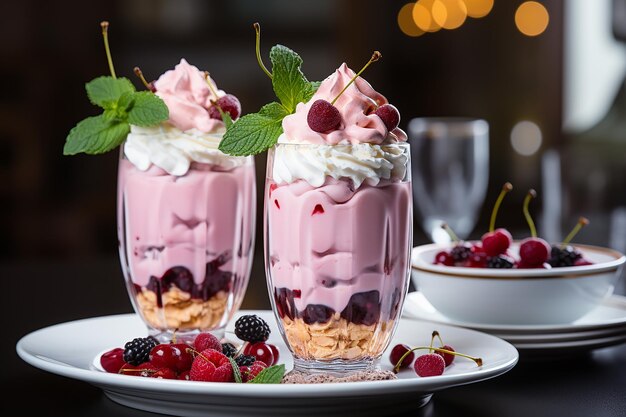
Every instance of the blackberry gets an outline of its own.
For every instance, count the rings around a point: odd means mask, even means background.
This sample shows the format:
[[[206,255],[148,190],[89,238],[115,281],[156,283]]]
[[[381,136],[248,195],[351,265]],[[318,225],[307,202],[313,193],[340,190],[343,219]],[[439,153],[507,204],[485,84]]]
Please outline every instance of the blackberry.
[[[238,338],[244,341],[253,342],[265,341],[269,338],[270,330],[268,324],[262,319],[255,315],[243,315],[235,322],[235,333]]]
[[[232,343],[223,343],[222,346],[222,350],[224,355],[228,357],[234,358],[238,350]]]
[[[452,257],[456,263],[461,263],[468,259],[472,253],[470,247],[464,244],[457,244],[451,249],[450,253]]]
[[[128,342],[124,345],[123,360],[127,363],[136,366],[148,361],[150,352],[158,343],[154,337],[146,337],[144,338],[136,338]]]
[[[489,257],[488,261],[487,262],[487,266],[488,268],[499,269],[510,269],[514,267],[514,263],[510,261],[507,257],[501,256],[495,256],[493,257]]]
[[[565,267],[574,266],[576,261],[583,256],[575,249],[571,246],[567,246],[563,248],[556,246],[552,246],[551,251],[551,255],[548,262],[552,267]]]
[[[235,358],[235,363],[239,366],[250,366],[256,361],[256,357],[251,355],[240,355]]]

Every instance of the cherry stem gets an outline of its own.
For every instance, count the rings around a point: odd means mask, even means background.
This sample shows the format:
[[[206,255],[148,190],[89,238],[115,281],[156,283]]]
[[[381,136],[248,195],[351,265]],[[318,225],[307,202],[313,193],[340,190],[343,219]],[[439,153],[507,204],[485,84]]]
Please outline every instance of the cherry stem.
[[[489,232],[493,232],[495,229],[495,223],[497,214],[501,203],[504,197],[507,193],[513,189],[512,183],[506,182],[503,186],[501,191],[494,205],[491,216],[490,221]]]
[[[215,87],[213,84],[208,71],[204,71],[205,77],[205,79],[211,92],[215,97],[215,100],[219,99],[219,96],[216,90],[215,91]],[[216,104],[217,103],[213,100],[210,101],[214,104]]]
[[[152,91],[152,89],[147,81],[144,76],[142,71],[141,70],[137,65],[133,70],[135,74],[141,81],[148,90]]]
[[[378,61],[382,56],[382,54],[378,51],[374,51],[371,58],[370,59],[363,67],[349,82],[330,103],[333,106],[338,99],[345,91],[360,75],[368,66],[374,62]]]
[[[154,369],[144,368],[122,368],[117,372],[120,373],[124,373],[141,372],[154,373],[158,371]]]
[[[261,68],[270,79],[274,79],[272,74],[265,66],[262,60],[260,52],[260,25],[257,21],[253,25],[256,35],[256,56],[258,63]]]
[[[582,228],[583,227],[589,224],[589,220],[588,219],[584,217],[580,217],[577,223],[570,233],[568,234],[564,240],[561,245],[564,246],[568,244],[573,238]]]
[[[433,335],[432,333],[433,338],[436,337],[439,339],[439,343],[440,341],[442,348],[444,345],[443,341],[438,331],[433,331]]]
[[[399,360],[393,369],[394,373],[399,372],[400,366],[406,357],[412,352],[418,350],[423,350],[428,349],[429,351],[433,350],[437,352],[450,354],[452,355],[464,357],[473,361],[478,365],[476,366],[482,366],[483,362],[481,358],[475,357],[454,351],[449,350],[441,348],[437,348],[430,346],[419,346],[413,348],[405,353]]]
[[[523,213],[529,226],[531,233],[532,238],[536,238],[537,236],[536,228],[532,218],[529,211],[529,204],[532,198],[536,198],[536,192],[534,189],[530,189],[527,194],[524,200],[523,207]]]
[[[452,229],[447,223],[443,223],[441,226],[448,234],[454,243],[455,242],[459,242],[460,240],[453,230]]]
[[[107,56],[108,63],[111,75],[116,80],[116,75],[111,55],[108,39],[108,33],[109,21],[102,21],[101,24],[103,40],[104,40],[105,51]]]

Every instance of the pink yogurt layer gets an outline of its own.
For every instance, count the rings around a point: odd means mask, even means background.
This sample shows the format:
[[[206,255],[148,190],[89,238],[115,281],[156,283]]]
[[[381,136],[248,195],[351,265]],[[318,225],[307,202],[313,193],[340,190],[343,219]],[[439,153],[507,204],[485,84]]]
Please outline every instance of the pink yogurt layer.
[[[348,304],[353,295],[378,290],[381,304],[381,314],[388,317],[393,306],[388,305],[393,294],[402,298],[406,291],[412,223],[410,182],[397,182],[383,181],[376,186],[365,184],[355,190],[350,181],[328,178],[324,185],[316,188],[301,180],[283,186],[268,181],[266,190],[268,201],[266,207],[269,258],[268,262],[274,289],[296,290],[295,305],[298,311],[304,310],[307,305],[323,305],[331,308],[336,312],[341,312]]]
[[[241,279],[247,279],[253,250],[253,239],[255,211],[255,171],[252,163],[226,171],[208,164],[194,164],[185,176],[173,176],[153,165],[146,171],[141,171],[124,158],[119,164],[118,209],[125,212],[117,214],[121,220],[118,232],[132,282],[139,287],[147,286],[151,278],[161,278],[168,269],[177,266],[183,266],[191,272],[195,283],[200,284],[204,282],[208,263],[222,256],[221,270],[230,272]]]

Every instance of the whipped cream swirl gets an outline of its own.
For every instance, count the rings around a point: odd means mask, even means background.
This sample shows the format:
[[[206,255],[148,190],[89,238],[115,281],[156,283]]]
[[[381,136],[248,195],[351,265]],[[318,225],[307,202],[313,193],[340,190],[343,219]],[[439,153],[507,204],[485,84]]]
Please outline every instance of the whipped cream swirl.
[[[196,129],[191,129],[184,132],[177,128],[168,124],[152,127],[140,127],[131,125],[131,130],[126,139],[124,150],[125,155],[139,170],[146,171],[153,164],[161,168],[170,175],[179,176],[185,175],[190,168],[192,162],[204,163],[218,166],[222,169],[228,170],[246,164],[246,158],[227,155],[218,150],[218,146],[222,138],[222,133],[206,133]]]
[[[329,176],[336,179],[344,178],[351,179],[356,189],[365,182],[370,185],[375,186],[382,180],[396,180],[400,181],[406,179],[409,154],[408,146],[400,146],[391,144],[373,145],[367,143],[350,145],[279,144],[275,149],[272,171],[273,180],[278,184],[288,184],[298,180],[304,180],[314,187],[321,187]],[[285,143],[282,135],[279,141]]]

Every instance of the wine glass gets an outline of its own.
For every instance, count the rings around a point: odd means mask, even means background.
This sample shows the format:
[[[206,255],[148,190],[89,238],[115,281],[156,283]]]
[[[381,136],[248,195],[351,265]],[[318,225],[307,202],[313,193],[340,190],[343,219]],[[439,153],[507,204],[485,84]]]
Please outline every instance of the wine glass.
[[[413,196],[422,227],[434,243],[446,243],[452,239],[441,226],[446,222],[460,239],[466,239],[474,228],[485,197],[488,183],[489,159],[489,127],[487,121],[479,119],[442,117],[444,118],[415,118],[410,121],[408,128],[409,141],[411,145],[413,180]]]

